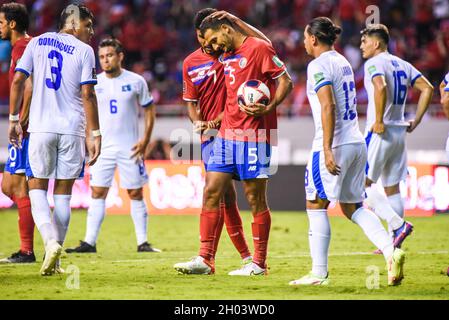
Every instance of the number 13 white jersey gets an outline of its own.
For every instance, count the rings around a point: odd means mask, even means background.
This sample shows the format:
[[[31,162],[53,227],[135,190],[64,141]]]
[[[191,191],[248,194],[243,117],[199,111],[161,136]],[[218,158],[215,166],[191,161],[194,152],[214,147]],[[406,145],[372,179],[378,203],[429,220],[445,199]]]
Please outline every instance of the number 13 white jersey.
[[[335,112],[335,124],[333,144],[334,148],[340,145],[355,143],[364,143],[363,137],[359,129],[357,112],[356,107],[356,94],[353,70],[346,58],[337,52],[332,50],[323,53],[318,57],[309,63],[307,71],[307,94],[312,111],[315,124],[315,136],[312,147],[312,151],[319,151],[323,150],[323,131],[321,117],[321,105],[318,98],[317,93],[320,88],[326,85],[331,85],[333,90],[336,105]]]
[[[28,76],[33,75],[33,89],[28,132],[42,132],[85,136],[85,115],[81,95],[81,84],[96,84],[95,56],[92,48],[72,35],[63,33],[47,32],[31,40],[17,66],[15,70],[21,72]]]

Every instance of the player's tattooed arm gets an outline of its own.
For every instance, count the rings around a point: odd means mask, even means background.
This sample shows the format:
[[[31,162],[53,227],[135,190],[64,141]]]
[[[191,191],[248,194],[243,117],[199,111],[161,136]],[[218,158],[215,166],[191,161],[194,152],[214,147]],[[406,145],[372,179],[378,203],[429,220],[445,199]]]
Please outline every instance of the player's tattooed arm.
[[[241,33],[247,36],[258,38],[263,40],[270,44],[271,44],[271,42],[261,31],[249,24],[245,22],[236,16],[228,12],[223,10],[224,11],[218,11],[212,14],[211,13],[211,17],[216,18],[216,17],[220,20],[225,18],[229,20]]]
[[[318,90],[317,94],[321,107],[321,118],[323,130],[323,151],[325,158],[325,164],[328,171],[333,175],[339,175],[342,169],[337,165],[332,151],[332,147],[334,135],[335,123],[335,110],[336,106],[334,94],[331,85],[325,85]]]
[[[131,158],[136,158],[137,161],[145,157],[145,152],[150,142],[156,116],[156,109],[154,104],[152,104],[145,108],[145,112],[144,116],[145,122],[145,131],[143,139],[141,140],[132,147],[132,152]]]
[[[416,115],[414,120],[409,121],[410,125],[407,129],[408,132],[412,132],[419,124],[421,121],[431,102],[433,94],[434,88],[430,82],[423,76],[420,76],[415,82],[413,87],[416,88],[421,92],[417,107]]]
[[[441,100],[440,100],[442,107],[443,111],[445,114],[448,120],[449,120],[449,91],[445,91],[446,84],[443,81],[440,85],[440,92]]]
[[[383,120],[387,98],[387,86],[384,75],[379,75],[372,79],[374,90],[375,113],[376,117],[375,118],[375,122],[372,127],[371,131],[377,134],[383,134],[385,129]]]
[[[10,117],[19,115],[20,109],[20,105],[22,101],[24,92],[25,84],[27,76],[21,72],[16,72],[14,76],[10,91],[10,103],[9,105]],[[23,135],[22,128],[20,124],[19,119],[15,120],[10,119],[9,124],[9,132],[8,130],[9,138],[9,142],[16,147],[21,148],[21,144]]]
[[[98,132],[99,128],[98,108],[96,95],[93,84],[85,84],[81,86],[81,94],[86,117],[87,126],[86,143],[89,156],[88,166],[94,165],[98,158],[100,154],[101,150],[101,135],[93,134],[94,132]]]

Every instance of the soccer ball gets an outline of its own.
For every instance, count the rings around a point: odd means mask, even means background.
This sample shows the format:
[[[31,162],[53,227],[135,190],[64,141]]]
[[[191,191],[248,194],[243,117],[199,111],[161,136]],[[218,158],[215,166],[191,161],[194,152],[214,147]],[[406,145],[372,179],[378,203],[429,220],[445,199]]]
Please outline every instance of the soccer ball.
[[[238,105],[246,106],[257,103],[268,105],[270,101],[270,92],[268,87],[262,82],[258,80],[249,80],[241,84],[238,90],[237,95]]]

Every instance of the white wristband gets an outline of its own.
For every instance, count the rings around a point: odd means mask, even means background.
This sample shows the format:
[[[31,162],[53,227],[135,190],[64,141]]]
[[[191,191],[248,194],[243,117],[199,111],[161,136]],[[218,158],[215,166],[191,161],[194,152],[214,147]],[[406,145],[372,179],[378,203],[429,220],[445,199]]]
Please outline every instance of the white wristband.
[[[10,113],[9,118],[9,120],[12,121],[19,121],[20,117],[20,116],[19,114],[15,115],[11,115]]]
[[[101,136],[101,132],[98,128],[98,130],[93,130],[92,133],[93,137],[96,137]]]

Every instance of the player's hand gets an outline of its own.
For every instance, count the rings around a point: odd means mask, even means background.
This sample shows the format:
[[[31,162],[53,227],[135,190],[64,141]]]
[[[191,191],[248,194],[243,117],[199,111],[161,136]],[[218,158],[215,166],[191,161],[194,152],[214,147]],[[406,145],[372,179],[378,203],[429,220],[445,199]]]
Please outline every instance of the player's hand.
[[[9,138],[9,143],[13,145],[15,147],[21,149],[22,147],[23,131],[21,126],[19,122],[17,121],[10,121],[9,126],[8,136]]]
[[[263,104],[257,103],[246,106],[242,105],[239,105],[241,111],[245,112],[246,114],[251,116],[258,117],[262,116],[270,112],[271,110],[269,107]]]
[[[201,133],[208,128],[208,122],[206,121],[194,121],[193,124],[194,128],[194,132],[199,133]]]
[[[97,136],[92,138],[88,137],[86,140],[86,144],[88,149],[89,158],[88,165],[91,166],[95,164],[100,154],[101,148],[101,136]]]
[[[410,133],[414,131],[419,124],[420,122],[415,119],[414,120],[410,120],[409,122],[409,126],[407,128],[407,132]]]
[[[379,123],[380,122],[375,122],[371,129],[372,132],[380,135],[384,133],[385,129],[385,126],[383,122]]]
[[[212,18],[216,18],[219,20],[225,19],[225,18],[229,20],[231,23],[235,23],[239,18],[233,15],[226,11],[222,10],[220,11],[218,11],[212,14],[211,15]]]
[[[144,140],[141,140],[134,145],[131,150],[132,152],[131,159],[133,159],[135,158],[136,163],[143,159],[145,154],[145,152],[146,148],[147,150],[148,142]]]
[[[333,175],[339,175],[341,172],[341,168],[336,164],[334,156],[331,150],[324,151],[325,160],[325,164],[328,171]]]

